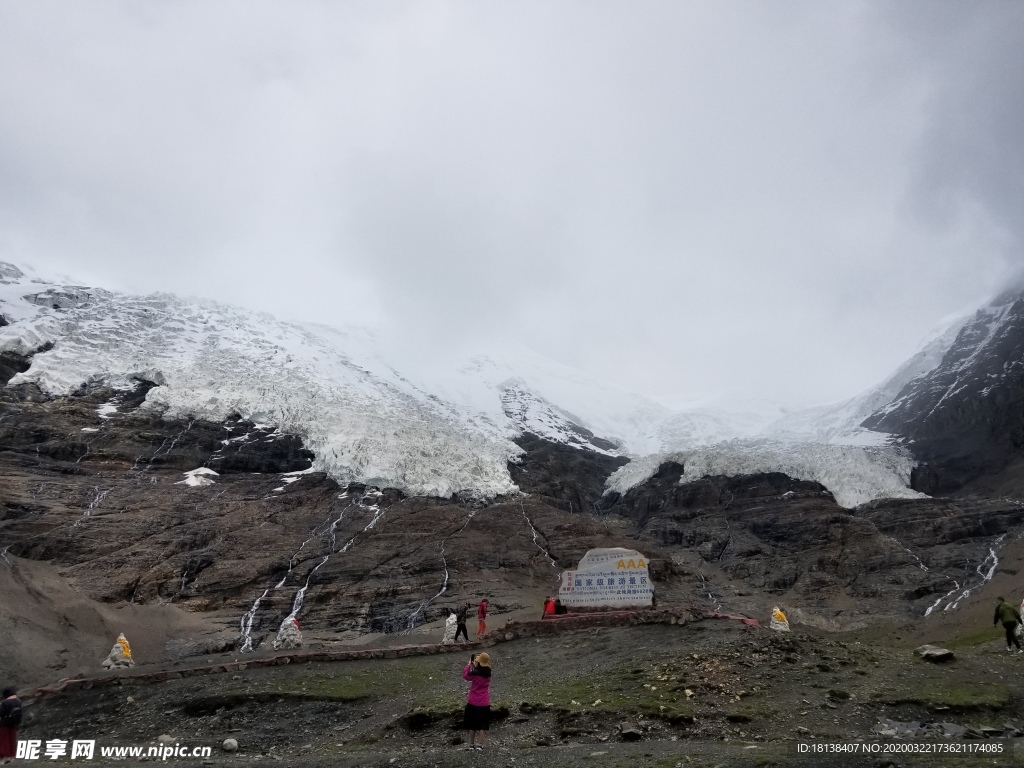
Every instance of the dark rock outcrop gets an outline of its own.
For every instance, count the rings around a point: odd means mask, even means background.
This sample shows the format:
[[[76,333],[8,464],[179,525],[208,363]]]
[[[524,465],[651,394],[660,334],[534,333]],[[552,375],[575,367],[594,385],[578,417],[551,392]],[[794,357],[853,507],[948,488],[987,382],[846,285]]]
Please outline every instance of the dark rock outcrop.
[[[792,605],[851,616],[859,612],[846,606],[858,605],[862,614],[901,613],[922,616],[929,605],[957,584],[966,586],[983,578],[979,569],[1002,534],[1024,527],[1024,507],[1012,502],[985,500],[919,499],[881,500],[850,511],[838,506],[828,491],[817,483],[797,480],[776,473],[731,477],[710,477],[680,485],[683,466],[667,462],[652,478],[621,496],[611,494],[602,501],[602,511],[629,519],[640,538],[670,550],[679,571],[717,579],[720,597],[753,589],[786,598]]]
[[[509,471],[512,479],[524,493],[537,496],[560,508],[575,512],[592,512],[602,496],[607,478],[617,469],[629,462],[627,458],[602,454],[582,448],[549,441],[527,432],[514,441],[527,452],[521,457],[519,463],[509,463]]]
[[[28,370],[31,366],[31,357],[40,352],[44,352],[52,348],[53,344],[47,344],[25,355],[9,350],[0,352],[0,386],[8,384],[13,377]],[[6,320],[0,314],[0,328],[7,324]]]

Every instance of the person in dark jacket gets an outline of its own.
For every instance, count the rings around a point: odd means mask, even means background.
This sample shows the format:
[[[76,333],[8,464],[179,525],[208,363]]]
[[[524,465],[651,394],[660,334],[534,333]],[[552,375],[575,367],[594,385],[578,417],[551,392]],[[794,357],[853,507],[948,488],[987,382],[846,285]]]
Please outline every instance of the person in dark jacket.
[[[21,721],[22,706],[14,688],[5,688],[2,692],[2,701],[0,701],[0,761],[6,763],[15,758],[17,749],[17,729]]]
[[[1005,631],[1007,647],[1007,652],[1012,652],[1015,645],[1018,653],[1023,653],[1021,645],[1016,635],[1016,627],[1021,621],[1021,615],[1015,607],[1006,602],[1003,597],[999,597],[994,616],[994,625],[1002,623]]]
[[[465,642],[469,642],[467,625],[468,619],[468,614],[472,603],[467,602],[455,612],[457,625],[454,642],[458,643],[460,634],[465,637]]]
[[[471,683],[464,714],[464,728],[469,730],[469,749],[482,750],[489,725],[490,715],[490,699],[489,688],[491,680],[491,671],[488,653],[472,654],[470,663],[463,669],[463,678]]]

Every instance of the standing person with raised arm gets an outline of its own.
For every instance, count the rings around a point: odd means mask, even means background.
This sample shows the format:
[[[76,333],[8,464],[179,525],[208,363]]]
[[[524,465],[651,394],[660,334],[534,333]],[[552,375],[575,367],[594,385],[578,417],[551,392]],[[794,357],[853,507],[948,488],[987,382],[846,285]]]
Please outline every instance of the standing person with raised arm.
[[[491,680],[491,671],[488,653],[472,654],[470,663],[463,669],[463,677],[470,685],[464,715],[464,728],[469,730],[469,749],[483,750],[487,730],[489,729],[490,711],[490,699],[489,688]]]
[[[456,610],[455,614],[457,625],[454,642],[458,643],[461,634],[467,643],[469,642],[467,624],[469,611],[471,606],[471,602],[466,602],[463,606]]]

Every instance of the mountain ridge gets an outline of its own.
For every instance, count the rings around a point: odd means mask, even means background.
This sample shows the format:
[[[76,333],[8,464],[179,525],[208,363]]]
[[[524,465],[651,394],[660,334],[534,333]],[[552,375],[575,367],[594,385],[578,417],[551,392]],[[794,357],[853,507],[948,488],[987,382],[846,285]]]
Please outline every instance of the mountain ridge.
[[[913,462],[903,448],[891,446],[888,433],[862,429],[863,413],[939,363],[949,341],[949,331],[913,358],[880,386],[836,406],[784,414],[769,407],[729,409],[704,406],[674,412],[641,396],[616,389],[523,348],[501,356],[478,354],[448,371],[421,374],[384,357],[371,331],[283,322],[266,313],[165,294],[138,296],[29,277],[15,265],[0,264],[0,312],[9,320],[0,330],[0,351],[32,356],[29,369],[15,372],[10,383],[32,383],[51,394],[66,394],[85,384],[101,382],[126,390],[140,380],[154,383],[144,405],[170,417],[193,416],[219,422],[235,415],[298,435],[316,456],[314,467],[341,483],[358,482],[398,488],[413,494],[447,497],[457,493],[493,496],[516,491],[507,466],[523,453],[516,436],[529,432],[549,441],[636,459],[703,449],[719,457],[733,450],[747,471],[779,471],[779,455],[798,452],[802,461],[786,465],[807,480],[824,481],[843,503],[853,504],[880,497],[917,495],[906,486]],[[829,444],[846,444],[851,450],[834,450]],[[765,450],[751,450],[751,440]]]

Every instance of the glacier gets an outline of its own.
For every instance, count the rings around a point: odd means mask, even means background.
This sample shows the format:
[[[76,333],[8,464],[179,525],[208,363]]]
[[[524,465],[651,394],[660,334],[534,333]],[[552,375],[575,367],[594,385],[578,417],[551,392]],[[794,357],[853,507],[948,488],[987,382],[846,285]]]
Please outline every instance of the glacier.
[[[651,478],[665,462],[675,462],[685,467],[679,483],[692,482],[706,476],[734,475],[779,472],[794,478],[819,482],[831,492],[840,506],[852,508],[877,498],[922,498],[926,495],[909,488],[910,474],[916,462],[903,448],[885,446],[859,446],[804,442],[788,442],[763,438],[733,440],[689,450],[655,454],[637,459],[619,468],[608,480],[608,492],[624,493]]]
[[[513,440],[526,430],[558,443],[633,459],[608,482],[619,491],[651,474],[661,461],[684,459],[688,479],[707,474],[777,471],[824,483],[845,507],[878,497],[918,495],[907,487],[912,460],[882,435],[857,428],[866,411],[891,401],[907,382],[940,362],[944,335],[882,386],[835,407],[790,413],[773,404],[704,403],[674,411],[644,397],[612,387],[523,347],[467,356],[458,364],[424,368],[397,357],[372,328],[327,326],[282,321],[269,314],[209,301],[166,294],[132,295],[34,275],[30,269],[0,262],[0,349],[32,356],[31,367],[10,384],[33,383],[49,394],[66,395],[91,382],[128,390],[142,380],[154,383],[143,405],[169,418],[197,418],[221,421],[234,414],[300,437],[315,455],[314,468],[337,480],[398,488],[406,493],[447,497],[457,493],[486,497],[518,492],[507,469],[523,453]],[[110,405],[100,416],[117,419],[116,407]]]

